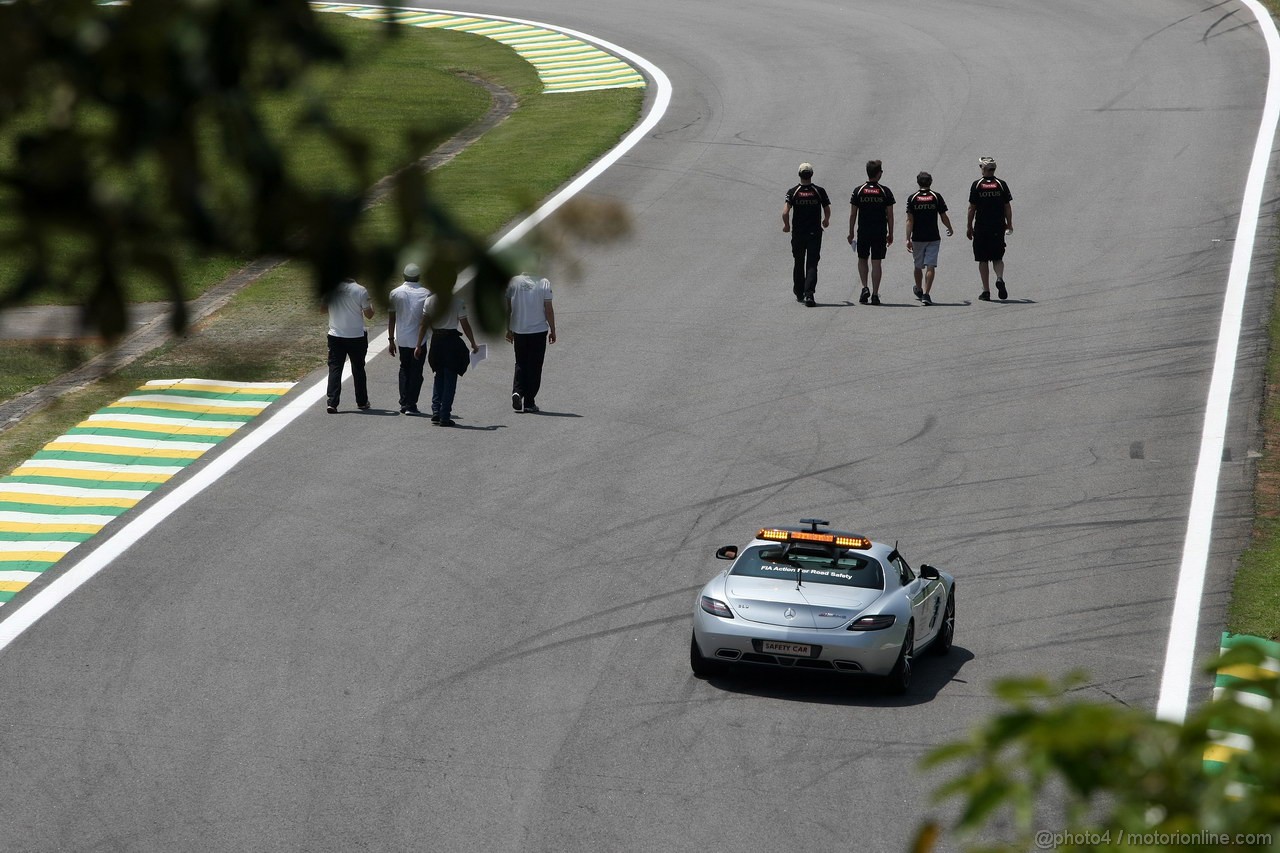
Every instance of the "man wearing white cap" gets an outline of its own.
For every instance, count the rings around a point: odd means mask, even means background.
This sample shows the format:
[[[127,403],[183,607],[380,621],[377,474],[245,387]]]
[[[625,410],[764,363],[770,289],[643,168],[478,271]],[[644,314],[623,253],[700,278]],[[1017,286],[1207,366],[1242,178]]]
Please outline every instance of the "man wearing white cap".
[[[417,405],[424,380],[425,353],[420,357],[415,354],[420,319],[429,291],[420,283],[421,271],[417,264],[410,263],[403,270],[404,282],[391,291],[389,299],[388,333],[390,354],[399,357],[399,410],[401,414],[416,414],[420,413]]]
[[[982,176],[971,185],[967,222],[967,236],[972,242],[974,259],[978,262],[982,289],[978,300],[990,301],[989,266],[995,270],[997,294],[1002,301],[1009,297],[1004,275],[1005,236],[1013,233],[1012,197],[1007,183],[994,175],[998,164],[992,157],[983,157],[978,161]]]
[[[787,191],[782,216],[784,234],[790,232],[793,258],[793,292],[797,301],[813,308],[816,304],[814,294],[816,289],[817,267],[820,257],[823,230],[830,225],[830,201],[825,189],[812,182],[813,166],[807,162],[800,164],[798,171],[800,183]]]

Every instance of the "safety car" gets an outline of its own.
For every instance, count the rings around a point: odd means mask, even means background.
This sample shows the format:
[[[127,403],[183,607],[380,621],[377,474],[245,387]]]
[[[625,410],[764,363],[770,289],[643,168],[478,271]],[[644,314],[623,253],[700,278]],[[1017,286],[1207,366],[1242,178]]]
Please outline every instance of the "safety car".
[[[893,692],[903,693],[910,687],[915,657],[926,650],[946,655],[955,640],[955,581],[953,575],[924,563],[914,570],[896,545],[878,543],[858,534],[829,529],[829,521],[809,518],[800,520],[802,527],[762,528],[744,548],[728,544],[718,549],[715,557],[733,562],[699,591],[694,608],[689,660],[695,676],[704,677],[722,673],[733,665],[744,664],[882,677]]]

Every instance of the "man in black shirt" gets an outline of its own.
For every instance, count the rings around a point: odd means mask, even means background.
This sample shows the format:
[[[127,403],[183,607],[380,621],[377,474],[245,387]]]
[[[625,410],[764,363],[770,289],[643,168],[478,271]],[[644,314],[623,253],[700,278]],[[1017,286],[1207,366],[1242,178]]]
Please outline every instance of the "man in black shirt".
[[[881,262],[893,240],[894,221],[892,208],[895,202],[893,194],[889,188],[879,183],[882,173],[882,160],[871,160],[866,163],[867,181],[852,192],[848,242],[855,246],[858,257],[858,270],[862,288],[858,302],[880,305],[878,293],[882,275]],[[871,275],[870,289],[868,287],[868,271]]]
[[[1005,235],[1013,233],[1011,193],[1006,183],[995,176],[996,162],[992,157],[981,157],[979,163],[982,176],[971,185],[967,218],[967,235],[973,245],[974,259],[978,262],[982,287],[979,300],[990,301],[989,264],[995,269],[997,294],[1001,300],[1007,299],[1008,294],[1004,277]]]
[[[801,163],[798,172],[800,183],[787,191],[782,216],[784,234],[790,232],[793,258],[793,292],[797,300],[812,308],[816,305],[814,297],[823,231],[829,224],[830,204],[826,190],[812,182],[813,168],[810,163]],[[794,210],[794,224],[791,218]]]
[[[928,171],[922,171],[917,175],[918,190],[908,197],[906,204],[906,248],[913,255],[915,284],[913,290],[916,297],[925,307],[932,304],[931,291],[937,265],[941,239],[938,223],[940,218],[946,229],[947,236],[952,236],[954,232],[947,213],[948,208],[941,194],[931,189],[932,177]]]

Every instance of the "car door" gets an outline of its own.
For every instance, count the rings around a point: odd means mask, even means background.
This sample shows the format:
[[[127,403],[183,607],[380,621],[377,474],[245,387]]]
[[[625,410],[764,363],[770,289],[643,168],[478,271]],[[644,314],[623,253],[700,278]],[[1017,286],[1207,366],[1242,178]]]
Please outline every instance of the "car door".
[[[900,553],[895,550],[891,555],[891,563],[898,572],[901,580],[902,587],[911,605],[915,626],[915,634],[914,645],[920,646],[929,641],[937,632],[940,619],[939,609],[941,601],[935,585],[919,577]]]

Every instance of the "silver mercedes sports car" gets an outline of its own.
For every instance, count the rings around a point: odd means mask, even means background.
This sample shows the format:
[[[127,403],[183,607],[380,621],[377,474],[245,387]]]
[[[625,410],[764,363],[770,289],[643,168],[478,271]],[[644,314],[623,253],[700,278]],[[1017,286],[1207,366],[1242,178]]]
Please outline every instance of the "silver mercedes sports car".
[[[736,663],[883,676],[893,692],[906,692],[911,682],[914,656],[927,649],[945,655],[954,640],[955,584],[953,576],[923,563],[914,571],[897,548],[846,532],[818,529],[830,523],[819,519],[801,519],[801,527],[762,528],[745,548],[729,545],[719,548],[717,558],[734,562],[701,590],[695,605],[689,660],[695,676],[717,675]]]

